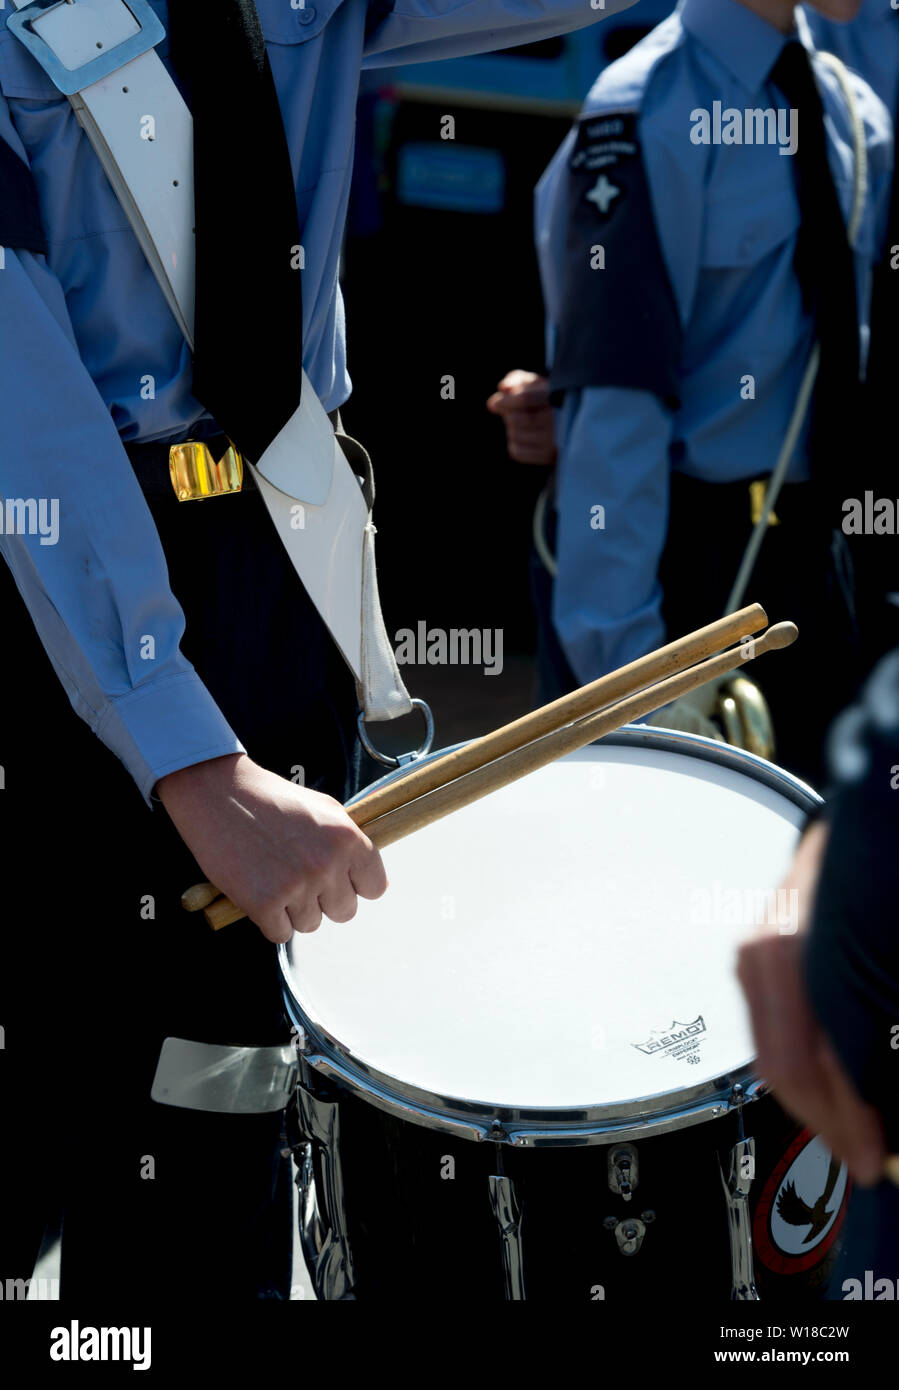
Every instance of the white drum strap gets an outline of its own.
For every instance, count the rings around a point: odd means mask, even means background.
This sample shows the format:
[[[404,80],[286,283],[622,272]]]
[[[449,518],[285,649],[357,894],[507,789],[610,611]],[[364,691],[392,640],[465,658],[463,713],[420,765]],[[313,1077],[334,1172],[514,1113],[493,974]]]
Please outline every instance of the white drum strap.
[[[69,0],[44,9],[45,0],[11,0],[18,13],[10,17],[9,30],[26,45],[69,101],[101,164],[189,346],[193,349],[194,294],[193,173],[193,135],[191,114],[154,48],[165,32],[145,0]],[[381,614],[374,555],[374,528],[355,476],[337,442],[327,416],[304,371],[301,404],[252,471],[292,564],[355,676],[360,703],[366,720],[388,720],[410,711],[413,705],[401,677]]]

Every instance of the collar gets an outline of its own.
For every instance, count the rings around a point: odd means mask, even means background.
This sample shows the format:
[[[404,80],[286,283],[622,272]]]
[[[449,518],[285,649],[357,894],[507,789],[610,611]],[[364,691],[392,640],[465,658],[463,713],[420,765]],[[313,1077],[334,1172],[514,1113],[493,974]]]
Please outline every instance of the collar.
[[[765,83],[785,44],[792,39],[798,39],[811,54],[814,50],[807,21],[801,9],[797,9],[793,34],[784,34],[736,0],[682,0],[679,12],[682,25],[687,33],[710,52],[750,94],[756,93]]]

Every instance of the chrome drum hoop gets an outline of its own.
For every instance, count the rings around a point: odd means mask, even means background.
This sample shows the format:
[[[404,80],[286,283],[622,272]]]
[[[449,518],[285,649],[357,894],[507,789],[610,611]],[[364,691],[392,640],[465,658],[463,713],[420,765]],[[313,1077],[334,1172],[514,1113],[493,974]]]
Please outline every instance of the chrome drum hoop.
[[[809,815],[823,804],[823,799],[811,786],[783,768],[748,751],[701,735],[639,724],[628,724],[588,746],[638,746],[690,756],[701,756],[703,760],[740,772],[783,796]],[[407,765],[392,770],[356,794],[346,805],[352,805],[375,791],[405,775],[411,770]],[[464,741],[416,757],[414,765],[415,770],[467,745]]]

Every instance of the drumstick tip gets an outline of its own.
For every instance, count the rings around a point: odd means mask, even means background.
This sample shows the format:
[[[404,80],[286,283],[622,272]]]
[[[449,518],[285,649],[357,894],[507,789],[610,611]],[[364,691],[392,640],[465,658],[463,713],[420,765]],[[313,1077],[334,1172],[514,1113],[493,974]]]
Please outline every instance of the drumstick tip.
[[[203,882],[194,885],[183,892],[181,896],[181,905],[187,912],[195,912],[204,909],[214,901],[220,895],[220,891],[214,884]]]
[[[783,621],[768,628],[756,642],[756,646],[759,651],[771,651],[785,648],[794,643],[798,636],[798,629],[795,623],[788,621]]]

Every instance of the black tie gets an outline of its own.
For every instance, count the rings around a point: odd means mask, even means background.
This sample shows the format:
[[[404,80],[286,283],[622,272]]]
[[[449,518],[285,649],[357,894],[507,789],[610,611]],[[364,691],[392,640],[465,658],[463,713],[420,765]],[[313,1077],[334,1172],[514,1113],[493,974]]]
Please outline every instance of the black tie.
[[[850,428],[856,412],[859,369],[859,340],[854,259],[829,163],[822,102],[806,50],[798,41],[787,42],[770,76],[798,115],[795,169],[801,222],[797,240],[795,263],[806,310],[814,315],[821,355],[810,427],[810,456],[821,513],[829,528],[839,526],[843,516],[841,505],[846,489]]]
[[[171,60],[187,90],[194,126],[196,257],[196,295],[193,393],[242,453],[254,464],[300,402],[302,364],[302,319],[300,241],[295,187],[278,99],[254,0],[216,0],[214,7],[195,0],[168,0]]]

